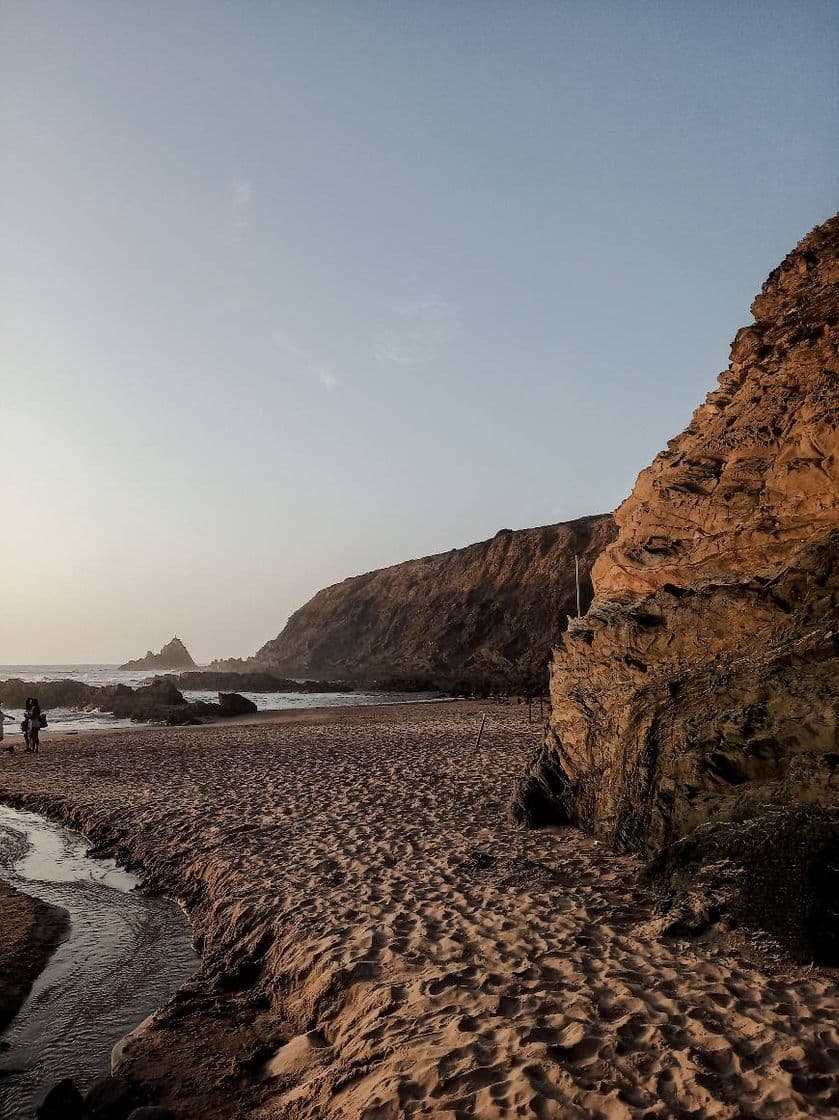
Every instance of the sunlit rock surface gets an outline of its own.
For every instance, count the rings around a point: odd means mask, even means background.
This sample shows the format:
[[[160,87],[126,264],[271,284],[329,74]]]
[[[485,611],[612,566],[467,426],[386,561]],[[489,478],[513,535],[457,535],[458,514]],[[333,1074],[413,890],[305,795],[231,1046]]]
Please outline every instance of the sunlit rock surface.
[[[839,746],[837,742],[837,594],[839,590],[839,367],[837,343],[839,219],[833,218],[807,236],[769,277],[752,306],[755,323],[737,332],[729,367],[690,423],[640,476],[631,495],[616,513],[618,536],[594,565],[595,600],[584,618],[571,624],[552,660],[550,728],[544,748],[518,786],[513,808],[520,820],[534,824],[570,819],[620,849],[654,855],[700,828],[751,821],[770,810],[824,809],[811,866],[839,861],[835,816],[839,800]],[[733,864],[756,858],[728,832]],[[776,819],[779,842],[800,832]],[[694,864],[702,844],[692,844]]]

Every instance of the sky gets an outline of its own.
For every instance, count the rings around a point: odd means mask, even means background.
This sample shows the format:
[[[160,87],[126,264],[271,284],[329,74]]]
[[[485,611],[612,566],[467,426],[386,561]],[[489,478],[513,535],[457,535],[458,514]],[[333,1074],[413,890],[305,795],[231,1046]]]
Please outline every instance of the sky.
[[[246,2],[167,0],[0,0],[0,663],[119,662],[180,634],[198,660],[253,653],[316,589],[354,574],[487,538],[497,532],[611,510],[630,492],[637,474],[685,423],[727,364],[730,342],[766,275],[808,230],[836,210],[838,15],[834,3],[477,0]]]

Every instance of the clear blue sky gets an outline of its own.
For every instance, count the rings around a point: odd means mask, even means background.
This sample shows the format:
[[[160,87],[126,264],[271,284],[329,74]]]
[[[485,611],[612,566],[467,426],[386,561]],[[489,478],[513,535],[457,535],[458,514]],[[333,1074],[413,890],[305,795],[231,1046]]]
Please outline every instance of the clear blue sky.
[[[123,659],[180,633],[198,658],[253,652],[317,588],[357,572],[485,538],[495,532],[609,510],[627,495],[638,472],[686,422],[727,361],[729,342],[766,274],[806,231],[836,209],[837,7],[833,3],[433,2],[225,3],[3,0],[0,16],[3,172],[0,182],[3,548],[0,552],[0,662]]]

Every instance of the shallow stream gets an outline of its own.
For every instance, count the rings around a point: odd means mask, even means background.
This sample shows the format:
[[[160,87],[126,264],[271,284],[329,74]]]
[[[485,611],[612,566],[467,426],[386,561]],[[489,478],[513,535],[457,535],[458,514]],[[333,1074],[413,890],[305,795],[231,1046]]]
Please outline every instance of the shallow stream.
[[[23,1120],[32,1116],[35,1104],[48,1088],[67,1076],[83,1091],[109,1071],[112,1046],[165,1001],[195,970],[198,964],[186,918],[174,901],[137,892],[137,879],[108,860],[89,858],[83,838],[36,815],[0,805],[0,877],[25,893],[66,910],[70,916],[70,934],[49,961],[19,1013],[0,1038],[0,1120]]]

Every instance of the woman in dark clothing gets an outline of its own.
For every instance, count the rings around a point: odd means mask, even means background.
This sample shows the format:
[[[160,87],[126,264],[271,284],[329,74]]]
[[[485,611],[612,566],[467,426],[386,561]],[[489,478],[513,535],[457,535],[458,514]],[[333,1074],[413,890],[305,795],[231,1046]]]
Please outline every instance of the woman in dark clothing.
[[[36,754],[39,750],[39,733],[41,726],[41,710],[39,702],[37,698],[33,698],[31,702],[29,724],[29,728],[30,750]]]
[[[32,698],[26,698],[23,718],[20,725],[24,740],[24,752],[28,753],[30,749],[30,711],[32,702]]]

